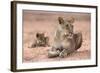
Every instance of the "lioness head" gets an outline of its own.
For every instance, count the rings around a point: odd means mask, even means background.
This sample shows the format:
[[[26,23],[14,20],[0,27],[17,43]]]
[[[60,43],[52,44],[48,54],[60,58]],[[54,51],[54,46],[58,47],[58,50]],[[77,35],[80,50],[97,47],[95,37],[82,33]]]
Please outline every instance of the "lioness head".
[[[62,17],[58,17],[58,21],[59,23],[62,27],[63,28],[69,29],[68,28],[70,27],[67,25],[72,25],[74,23],[75,19],[73,17],[69,18],[65,21]]]
[[[75,19],[73,17],[69,18],[65,21],[62,17],[58,17],[58,21],[61,29],[62,29],[63,33],[64,36],[68,36],[73,33],[73,25],[71,24],[73,24]]]

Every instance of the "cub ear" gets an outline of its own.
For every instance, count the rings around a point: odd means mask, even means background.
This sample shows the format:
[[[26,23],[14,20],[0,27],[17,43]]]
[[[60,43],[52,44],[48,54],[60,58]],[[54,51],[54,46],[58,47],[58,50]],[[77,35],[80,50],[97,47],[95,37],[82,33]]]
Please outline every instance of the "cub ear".
[[[36,38],[37,38],[41,35],[39,33],[36,33]]]
[[[62,17],[58,17],[59,24],[64,24],[64,21]]]
[[[41,36],[44,36],[44,33],[41,33]]]

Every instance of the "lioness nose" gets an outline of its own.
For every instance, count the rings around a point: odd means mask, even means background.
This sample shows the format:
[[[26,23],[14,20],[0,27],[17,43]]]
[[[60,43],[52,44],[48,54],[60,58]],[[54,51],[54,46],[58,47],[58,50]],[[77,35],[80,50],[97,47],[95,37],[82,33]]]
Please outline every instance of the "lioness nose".
[[[64,33],[64,36],[68,36],[68,33]]]

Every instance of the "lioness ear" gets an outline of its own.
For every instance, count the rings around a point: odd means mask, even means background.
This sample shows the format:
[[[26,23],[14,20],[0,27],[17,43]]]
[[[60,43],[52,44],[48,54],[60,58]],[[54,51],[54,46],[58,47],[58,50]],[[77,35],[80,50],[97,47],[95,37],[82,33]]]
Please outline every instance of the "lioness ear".
[[[59,24],[64,24],[64,21],[62,17],[58,17]]]
[[[75,18],[72,17],[67,20],[67,21],[72,24],[73,23],[75,22]]]

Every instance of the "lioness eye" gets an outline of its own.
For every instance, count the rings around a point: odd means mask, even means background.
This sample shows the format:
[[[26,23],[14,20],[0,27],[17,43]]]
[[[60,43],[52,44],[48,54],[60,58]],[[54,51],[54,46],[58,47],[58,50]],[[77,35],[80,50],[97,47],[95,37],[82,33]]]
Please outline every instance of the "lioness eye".
[[[68,24],[65,26],[68,27]]]

